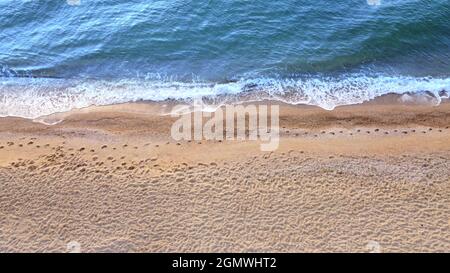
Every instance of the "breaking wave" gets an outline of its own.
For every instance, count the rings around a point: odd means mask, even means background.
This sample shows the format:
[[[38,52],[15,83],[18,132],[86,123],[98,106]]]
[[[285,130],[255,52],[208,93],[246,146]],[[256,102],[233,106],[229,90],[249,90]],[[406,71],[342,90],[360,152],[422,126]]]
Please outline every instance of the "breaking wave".
[[[355,74],[342,77],[310,77],[298,79],[257,78],[241,79],[225,82],[209,82],[195,81],[185,82],[166,79],[86,80],[75,80],[44,78],[0,78],[0,116],[15,116],[27,118],[35,118],[59,112],[64,112],[79,108],[139,101],[159,101],[172,100],[191,101],[200,97],[216,104],[235,103],[245,101],[274,100],[292,104],[300,104],[315,105],[330,110],[338,106],[361,103],[385,94],[426,93],[434,97],[438,104],[442,98],[448,98],[450,87],[450,78],[415,77],[367,76]]]

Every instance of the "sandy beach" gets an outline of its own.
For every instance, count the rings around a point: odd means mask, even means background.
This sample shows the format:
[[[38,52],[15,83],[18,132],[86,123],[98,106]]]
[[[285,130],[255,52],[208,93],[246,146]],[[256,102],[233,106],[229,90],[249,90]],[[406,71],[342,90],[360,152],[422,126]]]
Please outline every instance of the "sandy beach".
[[[46,117],[40,120],[49,123],[64,119],[53,126],[20,118],[0,118],[0,252],[67,252],[75,243],[81,252],[392,252],[450,252],[450,103],[444,102],[438,106],[401,104],[386,97],[362,105],[344,106],[328,111],[312,106],[296,106],[281,104],[280,109],[280,147],[272,152],[261,152],[258,141],[173,141],[170,136],[170,128],[175,118],[161,114],[168,107],[161,103],[137,103],[88,108]]]

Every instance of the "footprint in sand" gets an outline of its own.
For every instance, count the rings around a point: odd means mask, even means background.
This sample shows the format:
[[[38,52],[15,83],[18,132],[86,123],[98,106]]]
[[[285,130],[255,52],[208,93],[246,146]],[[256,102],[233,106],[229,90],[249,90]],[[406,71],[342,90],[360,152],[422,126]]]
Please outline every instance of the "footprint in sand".
[[[102,149],[106,149],[107,147],[107,145],[103,145],[101,148]]]

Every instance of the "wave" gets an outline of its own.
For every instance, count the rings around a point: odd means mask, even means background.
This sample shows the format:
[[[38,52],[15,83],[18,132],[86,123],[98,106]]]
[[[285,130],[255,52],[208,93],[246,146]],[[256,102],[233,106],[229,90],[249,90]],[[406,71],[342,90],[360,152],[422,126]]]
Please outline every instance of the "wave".
[[[286,78],[282,79],[274,78],[259,78],[241,79],[225,82],[204,82],[198,81],[184,82],[161,78],[157,79],[126,79],[110,81],[102,80],[76,80],[41,78],[0,78],[0,116],[17,116],[31,119],[59,112],[63,112],[90,106],[97,106],[140,101],[151,101],[180,100],[184,102],[188,102],[194,99],[202,98],[210,103],[219,104],[236,103],[244,101],[274,100],[292,104],[301,104],[314,105],[330,110],[341,105],[358,104],[392,92],[398,94],[427,92],[436,98],[438,104],[442,98],[448,98],[450,91],[450,78],[445,78],[393,76],[381,76],[347,75],[343,77],[326,77]]]

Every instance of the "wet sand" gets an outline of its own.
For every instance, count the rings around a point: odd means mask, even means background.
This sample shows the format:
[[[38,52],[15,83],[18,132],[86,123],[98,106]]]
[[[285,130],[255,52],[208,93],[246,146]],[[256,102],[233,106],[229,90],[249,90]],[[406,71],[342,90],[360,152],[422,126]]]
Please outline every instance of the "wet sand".
[[[87,108],[42,119],[50,123],[65,118],[62,122],[51,126],[19,118],[0,118],[0,252],[65,252],[78,243],[82,252],[303,252],[450,252],[450,105],[447,101],[439,106],[398,104],[387,99],[363,105],[339,107],[330,112],[315,107],[280,105],[280,148],[273,152],[261,152],[258,141],[175,141],[170,138],[170,128],[175,119],[167,115],[159,115],[171,107],[153,103],[139,103]]]

